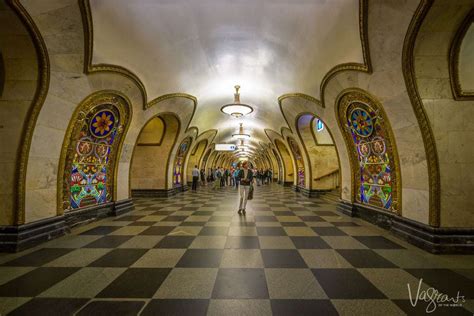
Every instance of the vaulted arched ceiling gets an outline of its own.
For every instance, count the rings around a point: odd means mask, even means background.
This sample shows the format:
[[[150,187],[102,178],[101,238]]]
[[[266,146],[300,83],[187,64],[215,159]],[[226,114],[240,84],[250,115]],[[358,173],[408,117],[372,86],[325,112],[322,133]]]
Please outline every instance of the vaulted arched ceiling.
[[[107,63],[122,66],[136,74],[144,84],[149,100],[168,93],[183,92],[196,96],[199,104],[191,124],[201,131],[213,128],[220,130],[214,142],[232,142],[231,134],[237,132],[239,122],[243,121],[245,130],[252,135],[252,143],[258,146],[260,141],[268,142],[264,129],[280,130],[286,123],[279,109],[277,99],[283,94],[296,92],[310,95],[319,98],[320,86],[325,75],[335,66],[344,63],[364,63],[360,33],[359,0],[138,0],[90,0],[93,25],[93,64]],[[222,105],[233,102],[234,84],[241,85],[241,101],[254,106],[254,112],[239,121],[220,112]]]

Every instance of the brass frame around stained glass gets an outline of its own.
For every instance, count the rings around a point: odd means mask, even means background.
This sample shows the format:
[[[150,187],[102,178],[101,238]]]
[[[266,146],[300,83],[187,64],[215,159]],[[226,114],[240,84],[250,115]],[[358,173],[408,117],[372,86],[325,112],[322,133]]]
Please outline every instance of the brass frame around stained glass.
[[[117,183],[116,185],[118,162],[118,158],[121,152],[125,135],[130,121],[131,113],[130,101],[124,96],[116,91],[105,90],[107,91],[99,91],[89,96],[78,105],[72,116],[63,142],[58,173],[58,215],[66,211],[73,211],[70,208],[70,180],[73,161],[79,133],[88,119],[95,113],[107,109],[117,113],[116,132],[107,161],[106,186],[106,190],[108,193],[107,202],[115,201],[116,193]]]
[[[394,212],[400,215],[402,206],[401,199],[401,180],[399,159],[394,136],[389,122],[382,105],[372,96],[368,93],[360,89],[345,89],[338,97],[336,103],[336,115],[339,127],[343,135],[349,157],[351,167],[352,199],[357,203],[380,208],[386,211]],[[363,203],[360,196],[361,178],[361,171],[359,157],[359,152],[354,143],[351,128],[348,123],[348,113],[352,113],[355,108],[361,108],[367,110],[371,110],[379,121],[380,126],[383,130],[384,140],[385,140],[386,152],[389,158],[389,162],[391,181],[391,208],[387,209],[371,203]]]

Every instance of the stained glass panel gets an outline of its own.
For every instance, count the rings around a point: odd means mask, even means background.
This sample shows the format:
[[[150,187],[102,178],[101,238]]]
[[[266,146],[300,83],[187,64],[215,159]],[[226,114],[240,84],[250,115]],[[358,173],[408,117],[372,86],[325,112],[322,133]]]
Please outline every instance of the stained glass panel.
[[[397,197],[398,193],[397,186],[397,174],[395,168],[395,160],[393,143],[389,131],[389,126],[384,113],[378,104],[374,102],[364,94],[358,94],[352,95],[347,95],[341,99],[339,111],[339,115],[341,115],[340,122],[345,125],[344,130],[347,132],[345,136],[352,150],[355,171],[354,184],[355,188],[354,192],[356,201],[361,203],[375,206],[394,211],[397,207]]]
[[[101,105],[88,112],[83,120],[79,122],[76,131],[75,136],[71,144],[75,151],[72,159],[69,183],[70,190],[69,197],[70,208],[75,209],[92,205],[104,203],[110,201],[110,185],[109,181],[110,173],[109,158],[115,142],[120,120],[120,113],[113,105]]]
[[[191,140],[190,136],[182,141],[178,149],[175,159],[173,171],[173,183],[176,187],[177,186],[181,185],[183,180],[184,165],[184,160],[186,156],[186,154],[189,149],[192,140]]]
[[[300,149],[298,145],[292,138],[288,138],[288,140],[289,144],[296,161],[297,169],[297,182],[298,186],[300,186],[304,187],[305,185],[305,171],[303,158]]]

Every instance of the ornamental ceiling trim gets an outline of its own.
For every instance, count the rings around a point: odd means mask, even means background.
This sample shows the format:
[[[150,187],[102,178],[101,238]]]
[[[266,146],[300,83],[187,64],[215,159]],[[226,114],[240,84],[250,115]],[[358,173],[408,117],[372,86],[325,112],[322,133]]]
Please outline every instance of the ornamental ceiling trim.
[[[440,227],[440,209],[441,205],[440,196],[440,177],[438,153],[434,136],[429,119],[423,105],[422,100],[419,94],[416,79],[414,64],[414,49],[416,40],[422,24],[434,1],[432,0],[422,0],[419,4],[412,18],[404,40],[402,56],[402,69],[408,94],[416,117],[419,125],[426,153],[429,177],[429,226]]]
[[[25,210],[26,178],[29,155],[33,134],[39,114],[46,98],[48,92],[50,80],[50,64],[48,52],[43,38],[40,32],[32,18],[20,2],[19,0],[7,0],[7,4],[19,18],[29,34],[34,46],[36,53],[38,65],[38,74],[36,91],[31,104],[25,117],[25,127],[23,128],[20,140],[21,146],[19,146],[17,154],[17,161],[15,171],[15,182],[14,202],[13,209],[16,210],[14,217],[14,225],[25,224]]]
[[[189,125],[194,116],[197,105],[197,98],[189,94],[180,92],[167,94],[163,95],[151,100],[148,100],[146,89],[141,79],[132,71],[122,66],[111,64],[102,63],[98,64],[92,64],[93,52],[93,40],[94,36],[92,15],[91,11],[90,0],[79,0],[79,6],[83,22],[84,40],[84,73],[89,74],[97,72],[109,72],[121,75],[129,79],[136,84],[140,91],[142,96],[143,108],[145,110],[165,100],[173,98],[185,98],[193,101],[194,105],[192,116],[185,131],[189,131]]]
[[[369,0],[359,0],[359,32],[362,49],[363,63],[344,63],[337,65],[327,72],[323,78],[320,87],[320,102],[322,107],[325,108],[325,96],[324,98],[325,89],[330,80],[337,74],[341,72],[348,71],[355,71],[367,73],[372,73],[372,66],[371,62],[369,42],[368,37],[368,8]]]
[[[449,69],[451,89],[453,94],[453,98],[458,101],[467,101],[474,100],[474,91],[467,91],[463,90],[462,85],[460,81],[459,70],[459,56],[462,43],[466,34],[470,27],[474,22],[474,9],[472,9],[466,16],[460,25],[455,34],[450,46],[449,57]]]
[[[325,108],[325,89],[330,80],[335,77],[338,73],[348,71],[355,71],[367,73],[372,73],[372,68],[368,37],[368,0],[359,0],[359,33],[361,42],[362,52],[364,63],[343,63],[335,66],[326,73],[322,80],[320,87],[320,100],[312,96],[302,93],[294,92],[296,93],[288,93],[283,95],[278,98],[278,102],[280,110],[288,127],[292,128],[283,110],[283,101],[292,98],[300,98],[313,103],[318,106]]]

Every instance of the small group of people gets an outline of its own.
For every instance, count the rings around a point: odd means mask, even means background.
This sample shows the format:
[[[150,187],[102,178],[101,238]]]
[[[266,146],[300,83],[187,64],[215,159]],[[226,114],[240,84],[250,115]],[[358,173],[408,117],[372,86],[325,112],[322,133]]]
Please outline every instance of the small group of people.
[[[272,183],[273,175],[272,169],[265,169],[267,170],[259,169],[261,170],[256,170],[255,175],[256,181],[257,179],[257,184],[258,186],[268,184]]]
[[[249,196],[252,197],[253,193],[253,184],[256,182],[258,186],[268,184],[272,182],[273,173],[271,169],[262,170],[264,169],[250,169],[247,161],[243,161],[242,164],[234,168],[233,167],[229,168],[218,167],[214,169],[210,169],[207,178],[207,182],[214,182],[213,190],[227,186],[239,188],[240,199],[238,213],[240,215],[246,215],[246,207]],[[199,170],[196,165],[192,172],[193,179],[192,186],[192,190],[195,192],[200,178],[202,183],[205,186],[206,175],[204,169]]]

